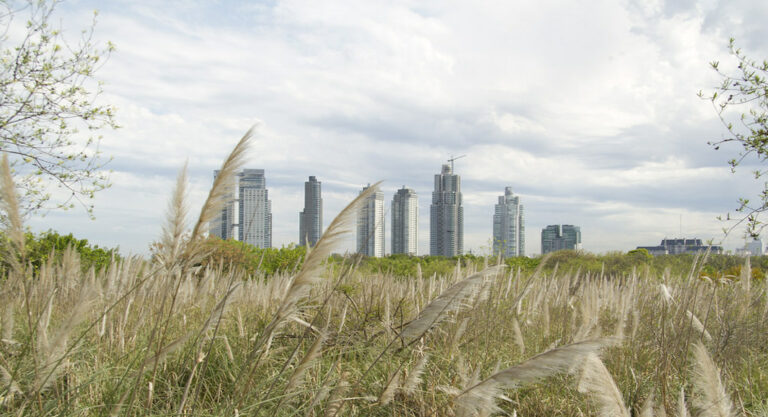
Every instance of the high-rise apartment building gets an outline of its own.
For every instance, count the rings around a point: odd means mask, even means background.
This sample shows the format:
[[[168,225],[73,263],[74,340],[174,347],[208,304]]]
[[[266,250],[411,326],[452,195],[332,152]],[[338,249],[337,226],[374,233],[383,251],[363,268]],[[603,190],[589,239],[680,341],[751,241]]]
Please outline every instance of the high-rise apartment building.
[[[519,196],[515,196],[512,191],[511,187],[505,187],[505,194],[498,197],[498,202],[495,206],[493,218],[493,251],[496,255],[500,254],[505,257],[525,256],[525,250],[524,206],[520,203]]]
[[[271,202],[268,198],[268,192],[263,169],[245,169],[238,174],[239,212],[239,240],[260,248],[271,248],[272,236],[272,225]]]
[[[384,256],[385,235],[384,212],[384,197],[382,191],[376,191],[371,195],[362,203],[358,212],[357,223],[357,248],[358,253],[368,256],[375,257],[380,257]],[[368,186],[364,187],[361,193],[370,187],[370,183]]]
[[[218,218],[211,222],[209,234],[225,239],[235,239],[262,248],[271,247],[272,235],[272,225],[271,202],[268,198],[264,173],[264,169],[246,169],[235,175],[234,193],[224,205]],[[214,173],[214,179],[220,174],[217,169]]]
[[[440,174],[435,175],[434,190],[432,194],[432,203],[430,207],[430,255],[451,257],[463,254],[463,216],[462,197],[459,176],[454,174],[452,165],[444,164]]]
[[[412,189],[404,187],[398,190],[394,196],[392,201],[391,212],[392,219],[391,238],[391,250],[392,254],[400,254],[417,255],[418,237],[418,200],[416,192]]]
[[[314,246],[320,238],[322,231],[322,210],[321,182],[317,181],[316,176],[310,176],[308,181],[305,182],[304,205],[304,210],[300,212],[299,245],[307,245]]]
[[[578,250],[582,248],[581,241],[581,234],[580,227],[571,225],[549,225],[541,231],[541,240],[542,254],[544,254],[560,250]]]

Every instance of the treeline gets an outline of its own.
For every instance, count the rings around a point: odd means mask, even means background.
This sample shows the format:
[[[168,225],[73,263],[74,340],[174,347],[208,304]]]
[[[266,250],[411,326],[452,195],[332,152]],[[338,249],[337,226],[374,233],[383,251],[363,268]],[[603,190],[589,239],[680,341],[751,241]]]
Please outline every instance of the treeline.
[[[604,254],[597,254],[581,251],[564,250],[549,254],[541,270],[551,272],[556,268],[562,272],[576,272],[617,276],[631,274],[634,269],[639,273],[651,272],[655,277],[667,273],[674,275],[685,275],[690,273],[696,256],[691,254],[652,256],[643,248],[626,252],[612,252]],[[262,249],[239,241],[211,238],[206,243],[210,253],[203,261],[201,266],[227,269],[234,268],[241,269],[251,276],[269,277],[279,272],[291,272],[300,268],[306,253],[305,246],[290,245],[279,248]],[[438,256],[412,256],[397,254],[379,258],[356,255],[350,256],[334,255],[328,261],[337,265],[347,265],[354,262],[360,271],[367,274],[385,274],[397,277],[429,277],[433,275],[443,276],[468,267],[481,268],[487,263],[495,264],[498,258],[473,255],[465,255],[451,258]],[[50,230],[39,234],[25,233],[25,261],[38,268],[52,257],[60,259],[69,247],[79,254],[81,269],[86,270],[92,267],[97,270],[107,267],[113,259],[120,260],[119,248],[104,248],[91,244],[85,239],[79,239],[70,234],[64,235]],[[714,279],[739,277],[745,261],[744,257],[732,255],[709,254],[697,273]],[[512,269],[530,272],[536,269],[545,257],[508,257],[502,261]],[[763,279],[768,268],[768,256],[750,258],[753,279]],[[8,239],[3,236],[0,249],[7,253]]]
[[[89,243],[87,239],[78,239],[71,234],[63,235],[51,230],[36,234],[31,232],[26,232],[23,252],[21,256],[16,249],[11,249],[11,243],[9,237],[0,232],[0,250],[2,254],[2,260],[0,264],[5,269],[8,265],[8,256],[23,257],[20,261],[25,264],[31,264],[36,272],[43,265],[49,262],[59,262],[68,250],[72,250],[79,254],[79,263],[83,271],[93,268],[97,271],[110,265],[112,261],[121,259],[117,248],[104,248]]]

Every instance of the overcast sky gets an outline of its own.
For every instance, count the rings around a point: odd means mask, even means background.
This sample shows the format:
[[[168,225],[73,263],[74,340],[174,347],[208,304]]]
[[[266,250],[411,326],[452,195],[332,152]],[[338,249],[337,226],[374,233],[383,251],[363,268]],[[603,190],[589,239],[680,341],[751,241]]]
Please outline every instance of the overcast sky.
[[[189,160],[191,211],[198,211],[221,161],[251,125],[258,124],[258,135],[246,167],[265,169],[273,213],[274,247],[298,241],[298,214],[303,204],[303,182],[313,174],[323,183],[325,224],[368,183],[383,180],[387,212],[395,190],[405,184],[419,194],[420,254],[429,253],[429,208],[434,176],[451,155],[468,155],[456,162],[465,204],[465,249],[487,254],[491,242],[493,205],[509,185],[525,205],[526,254],[540,253],[540,230],[551,223],[581,226],[584,250],[602,252],[658,244],[662,238],[683,236],[721,240],[723,225],[715,217],[737,208],[739,196],[754,196],[761,189],[746,169],[732,175],[726,163],[739,150],[734,146],[715,151],[707,143],[726,134],[710,103],[696,96],[720,82],[707,63],[719,59],[728,68],[728,37],[734,37],[746,53],[761,60],[768,56],[768,2],[762,0],[700,1],[376,1],[110,1],[68,0],[59,6],[57,17],[68,34],[87,26],[93,9],[99,10],[95,39],[116,44],[116,50],[96,75],[106,83],[99,102],[116,106],[120,130],[103,132],[102,151],[112,156],[112,187],[96,196],[94,221],[81,208],[27,221],[34,230],[54,229],[128,252],[146,253],[148,245],[159,236],[166,207],[178,170]],[[740,230],[725,242],[726,249],[744,244]]]

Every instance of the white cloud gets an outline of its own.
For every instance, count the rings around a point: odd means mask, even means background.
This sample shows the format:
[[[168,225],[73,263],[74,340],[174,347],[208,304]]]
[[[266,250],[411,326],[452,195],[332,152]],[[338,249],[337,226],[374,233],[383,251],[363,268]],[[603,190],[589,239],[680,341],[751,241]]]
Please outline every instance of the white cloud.
[[[705,141],[720,135],[711,106],[696,97],[696,92],[718,83],[707,62],[727,58],[724,41],[731,33],[743,37],[757,57],[768,56],[768,44],[757,21],[765,22],[768,12],[760,1],[720,2],[618,2],[603,0],[586,4],[561,1],[415,3],[354,1],[280,1],[273,4],[227,3],[229,9],[203,2],[125,2],[104,4],[81,0],[60,5],[65,14],[83,22],[94,5],[102,8],[96,34],[117,44],[117,50],[99,74],[107,83],[102,101],[116,104],[123,129],[105,133],[102,149],[115,156],[114,187],[97,198],[97,222],[78,224],[78,233],[102,238],[105,230],[120,227],[105,242],[129,240],[136,251],[156,236],[174,176],[186,159],[190,163],[192,199],[203,199],[213,171],[251,123],[261,126],[248,167],[265,168],[273,205],[275,245],[296,241],[303,183],[310,174],[324,182],[325,224],[367,183],[386,178],[386,205],[395,189],[404,184],[420,193],[421,251],[428,249],[428,221],[432,178],[448,155],[470,155],[456,164],[465,184],[467,249],[487,246],[491,225],[489,214],[506,185],[523,195],[528,221],[529,253],[538,246],[537,228],[556,223],[583,224],[585,247],[596,252],[650,244],[674,231],[681,212],[690,224],[685,230],[702,238],[717,237],[720,225],[713,219],[720,207],[730,207],[740,193],[752,191],[710,154]],[[76,213],[49,216],[45,224],[66,232]]]

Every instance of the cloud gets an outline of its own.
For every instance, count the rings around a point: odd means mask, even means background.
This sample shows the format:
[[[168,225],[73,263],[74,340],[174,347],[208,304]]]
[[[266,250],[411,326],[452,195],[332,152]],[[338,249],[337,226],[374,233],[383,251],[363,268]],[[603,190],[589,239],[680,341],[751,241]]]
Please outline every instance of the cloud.
[[[344,1],[215,2],[120,2],[105,4],[87,0],[63,3],[59,9],[77,26],[94,6],[101,8],[96,34],[100,40],[112,40],[118,49],[98,74],[107,82],[102,100],[116,105],[122,129],[105,133],[101,148],[114,157],[114,187],[97,198],[97,222],[71,221],[77,214],[51,214],[43,224],[91,238],[141,251],[156,235],[176,172],[188,159],[192,178],[191,199],[203,199],[216,168],[249,125],[259,124],[258,137],[247,166],[265,169],[273,207],[274,245],[297,241],[302,184],[310,174],[324,182],[325,224],[366,184],[385,178],[385,205],[402,184],[416,189],[420,200],[420,252],[427,253],[432,179],[450,155],[469,155],[456,163],[465,196],[465,247],[477,251],[489,245],[493,206],[506,185],[520,193],[526,206],[528,253],[538,253],[539,229],[549,224],[569,223],[582,225],[585,248],[597,252],[650,244],[679,230],[679,215],[684,214],[684,233],[705,239],[720,236],[715,216],[731,208],[739,195],[755,194],[756,185],[745,175],[730,175],[724,162],[732,150],[714,151],[705,143],[722,135],[722,127],[709,104],[695,93],[718,83],[707,62],[727,58],[727,36],[737,36],[755,57],[768,56],[768,39],[765,35],[766,6],[759,1],[598,1],[587,5],[564,1],[524,2],[437,3]]]

